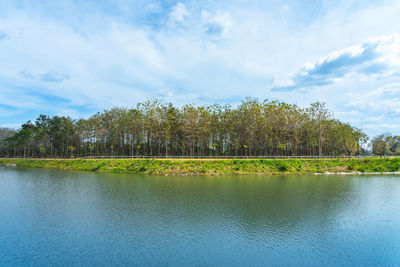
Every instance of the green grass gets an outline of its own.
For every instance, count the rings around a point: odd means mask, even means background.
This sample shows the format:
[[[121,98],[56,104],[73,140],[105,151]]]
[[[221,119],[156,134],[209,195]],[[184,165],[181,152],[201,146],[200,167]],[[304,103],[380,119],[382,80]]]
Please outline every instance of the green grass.
[[[400,158],[385,158],[345,159],[336,158],[338,159],[210,159],[101,159],[0,159],[0,165],[13,164],[22,167],[49,168],[56,169],[66,169],[88,171],[141,174],[160,175],[230,175],[261,174],[308,174],[332,172],[334,173],[345,172],[395,172],[400,171]]]

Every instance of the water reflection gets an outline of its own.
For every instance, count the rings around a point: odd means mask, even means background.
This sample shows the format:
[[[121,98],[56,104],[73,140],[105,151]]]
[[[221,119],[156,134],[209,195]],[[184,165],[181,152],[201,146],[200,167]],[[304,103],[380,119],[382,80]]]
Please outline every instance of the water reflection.
[[[161,177],[103,174],[35,169],[0,168],[0,233],[3,239],[0,245],[0,263],[13,264],[29,263],[40,264],[92,265],[106,262],[111,265],[129,264],[220,265],[244,264],[249,265],[271,264],[280,265],[395,264],[400,262],[400,232],[399,227],[400,181],[397,176],[373,177],[324,176],[272,176],[216,177]]]

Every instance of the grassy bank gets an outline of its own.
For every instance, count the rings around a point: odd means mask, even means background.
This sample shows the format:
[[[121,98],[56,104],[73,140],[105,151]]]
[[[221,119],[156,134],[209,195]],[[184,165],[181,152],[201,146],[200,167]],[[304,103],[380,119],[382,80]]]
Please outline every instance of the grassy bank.
[[[400,158],[371,158],[359,159],[355,158],[353,159],[210,159],[189,159],[185,160],[175,159],[0,159],[0,165],[10,165],[24,167],[63,169],[104,172],[125,173],[141,174],[164,175],[232,175],[255,174],[301,174],[357,172],[365,173],[372,172],[396,172],[400,171]]]

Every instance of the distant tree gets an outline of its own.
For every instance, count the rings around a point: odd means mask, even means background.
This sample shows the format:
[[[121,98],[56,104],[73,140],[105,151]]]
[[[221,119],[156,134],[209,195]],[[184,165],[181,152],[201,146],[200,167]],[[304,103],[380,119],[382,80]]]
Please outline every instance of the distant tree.
[[[373,138],[371,144],[372,142],[372,153],[376,155],[400,155],[400,136],[391,135],[390,133],[384,133]]]
[[[376,136],[376,137],[372,139],[372,153],[376,155],[382,155],[380,156],[386,155],[387,151],[387,139],[388,134],[381,134],[383,135]]]
[[[362,147],[368,138],[361,130],[333,118],[324,103],[312,103],[308,109],[278,101],[261,100],[246,98],[236,107],[225,105],[197,105],[191,104],[176,107],[171,104],[164,104],[157,100],[151,100],[140,103],[134,108],[126,108],[116,107],[99,112],[86,119],[73,120],[69,117],[40,115],[33,123],[29,121],[21,126],[19,130],[0,129],[0,155],[10,157],[34,157],[113,156],[117,155],[126,156],[172,156],[176,155],[199,156],[211,155],[242,156],[287,155],[356,155],[363,152]],[[371,142],[373,153],[380,155],[400,155],[400,137],[386,134],[374,138]]]
[[[71,158],[73,158],[74,151],[76,151],[76,147],[71,145],[72,146],[68,146],[68,150],[69,150],[71,154]]]
[[[10,155],[10,146],[8,142],[7,143],[8,138],[15,134],[16,131],[12,129],[8,128],[0,128],[0,156],[7,157],[11,156]]]
[[[317,102],[313,103],[312,103],[308,109],[308,112],[310,116],[312,125],[318,141],[318,154],[320,157],[323,153],[323,145],[324,137],[328,124],[330,118],[330,114],[327,109],[325,103]]]

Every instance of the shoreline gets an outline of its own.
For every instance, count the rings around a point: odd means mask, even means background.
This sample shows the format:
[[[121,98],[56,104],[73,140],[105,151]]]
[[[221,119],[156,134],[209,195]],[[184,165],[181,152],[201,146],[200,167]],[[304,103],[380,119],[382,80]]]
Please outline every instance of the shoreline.
[[[336,172],[338,173],[333,172],[317,173],[312,174],[314,175],[400,175],[400,171],[394,171],[392,172]]]
[[[194,159],[114,159],[20,159],[12,158],[4,159],[0,159],[0,165],[14,167],[28,167],[54,169],[61,169],[100,172],[136,174],[161,175],[168,176],[208,176],[231,175],[368,175],[391,174],[400,174],[400,157],[395,158],[341,158],[319,159]]]

